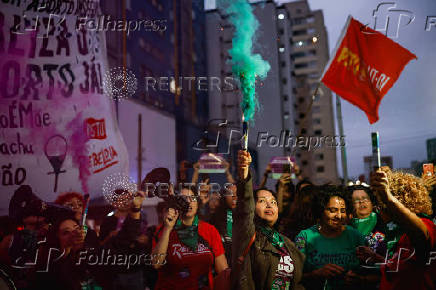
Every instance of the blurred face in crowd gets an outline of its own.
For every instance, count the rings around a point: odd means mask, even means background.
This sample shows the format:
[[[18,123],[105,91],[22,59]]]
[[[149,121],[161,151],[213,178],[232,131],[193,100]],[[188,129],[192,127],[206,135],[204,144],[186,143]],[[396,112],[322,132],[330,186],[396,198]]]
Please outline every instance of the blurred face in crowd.
[[[190,218],[194,217],[197,213],[198,208],[198,204],[197,197],[192,190],[184,188],[184,189],[181,190],[180,194],[186,196],[188,201],[190,204],[189,210],[186,214],[185,217]]]
[[[373,205],[367,193],[363,190],[355,190],[352,195],[352,201],[355,213],[357,218],[361,219],[369,216],[373,210]]]
[[[276,199],[273,194],[269,191],[265,190],[261,190],[257,192],[257,199],[256,204],[255,211],[258,217],[260,217],[262,220],[266,221],[269,226],[273,226],[277,220],[278,218],[278,207]]]
[[[210,189],[210,183],[209,185],[210,179],[208,178],[203,180],[199,183],[201,183],[199,186],[199,195],[200,199],[202,202],[202,204],[205,204],[208,200]]]
[[[46,222],[45,223],[45,218],[40,216],[36,216],[32,215],[33,216],[28,216],[24,218],[23,217],[23,222],[24,226],[26,229],[35,231],[40,229],[46,226],[48,226]]]
[[[332,231],[343,231],[343,226],[346,222],[347,217],[346,216],[346,207],[345,202],[343,198],[336,196],[330,197],[330,199],[324,210],[321,222],[322,226]]]
[[[69,207],[70,208],[74,211],[76,220],[80,220],[81,219],[83,212],[83,205],[82,201],[78,198],[76,197],[74,197],[64,203],[63,206]]]
[[[68,219],[64,221],[59,225],[58,233],[58,237],[61,248],[62,249],[70,248],[74,245],[75,241],[79,239],[80,235],[80,228],[77,222],[73,220],[69,219]]]
[[[236,192],[237,188],[236,185],[232,185],[226,188],[229,190],[226,192],[225,199],[226,204],[228,207],[228,208],[232,209],[236,208],[237,202],[237,196]],[[231,196],[230,194],[231,192]]]
[[[211,212],[215,212],[216,208],[218,208],[220,200],[220,196],[219,193],[215,192],[213,192],[210,197],[209,202],[209,207],[211,211]]]

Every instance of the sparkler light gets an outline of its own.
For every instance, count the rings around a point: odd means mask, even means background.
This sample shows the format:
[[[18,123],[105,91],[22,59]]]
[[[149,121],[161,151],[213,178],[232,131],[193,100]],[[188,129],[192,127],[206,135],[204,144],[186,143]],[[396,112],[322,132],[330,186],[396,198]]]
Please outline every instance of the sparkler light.
[[[134,74],[131,70],[120,67],[115,67],[105,73],[103,81],[103,87],[105,94],[109,96],[114,100],[120,100],[127,99],[133,95],[136,91],[137,87],[137,80]]]
[[[129,206],[134,197],[134,195],[137,190],[137,186],[131,178],[121,173],[116,173],[106,177],[104,181],[102,190],[106,201],[116,208],[125,208]]]

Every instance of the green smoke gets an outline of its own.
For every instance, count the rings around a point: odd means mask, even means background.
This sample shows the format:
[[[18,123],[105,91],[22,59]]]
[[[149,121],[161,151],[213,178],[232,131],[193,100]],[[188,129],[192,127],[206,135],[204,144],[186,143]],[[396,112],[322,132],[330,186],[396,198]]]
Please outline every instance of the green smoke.
[[[243,97],[241,105],[245,120],[248,121],[252,119],[258,106],[258,102],[255,91],[255,85],[256,77],[265,78],[270,68],[269,63],[261,58],[261,54],[253,54],[253,41],[255,33],[259,26],[259,22],[253,14],[251,5],[245,0],[217,0],[217,6],[225,11],[229,16],[229,20],[233,25],[235,29],[234,35],[232,41],[232,48],[228,51],[232,58],[231,61],[233,74],[239,78]]]

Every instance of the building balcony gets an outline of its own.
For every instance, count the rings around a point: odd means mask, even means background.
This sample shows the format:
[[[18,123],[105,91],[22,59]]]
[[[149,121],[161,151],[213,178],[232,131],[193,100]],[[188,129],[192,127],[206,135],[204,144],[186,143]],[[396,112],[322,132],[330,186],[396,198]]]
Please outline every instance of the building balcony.
[[[313,73],[318,73],[318,67],[308,67],[304,68],[294,69],[295,75],[300,76],[305,75],[309,75]]]
[[[303,56],[305,57],[301,57],[295,58],[296,59],[292,62],[295,64],[299,64],[308,62],[313,61],[317,61],[318,59],[318,57],[316,56]]]

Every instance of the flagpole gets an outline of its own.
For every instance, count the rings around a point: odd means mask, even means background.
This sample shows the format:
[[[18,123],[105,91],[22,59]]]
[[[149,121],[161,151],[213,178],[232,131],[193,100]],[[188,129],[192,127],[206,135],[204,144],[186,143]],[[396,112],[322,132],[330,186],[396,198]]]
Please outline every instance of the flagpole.
[[[341,107],[341,104],[340,99],[337,94],[335,94],[336,98],[336,111],[338,126],[340,139],[343,135],[344,137],[343,122]],[[345,146],[341,146],[341,154],[342,170],[344,182],[345,186],[348,182],[348,177],[347,158]]]

